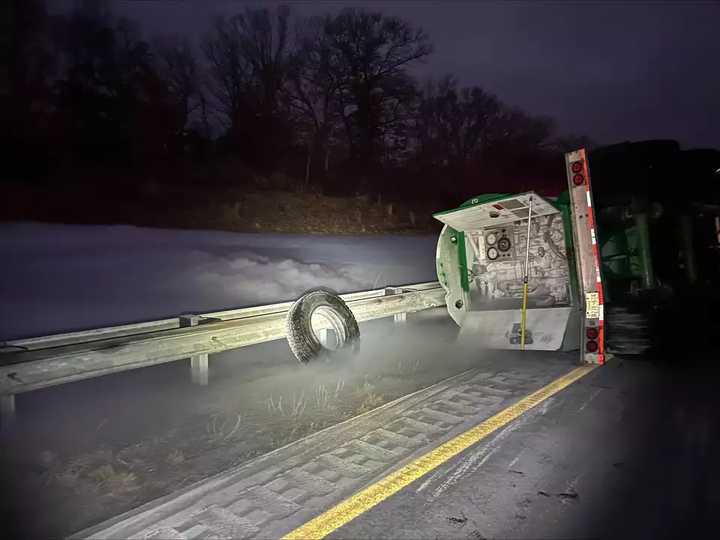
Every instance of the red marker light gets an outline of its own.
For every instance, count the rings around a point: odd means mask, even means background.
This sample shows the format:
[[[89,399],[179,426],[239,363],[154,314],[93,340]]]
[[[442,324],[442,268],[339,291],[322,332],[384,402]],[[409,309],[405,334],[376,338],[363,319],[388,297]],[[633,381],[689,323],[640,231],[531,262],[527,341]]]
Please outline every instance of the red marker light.
[[[592,353],[597,352],[598,348],[598,343],[595,341],[591,340],[586,343],[586,351]]]
[[[586,330],[586,335],[588,339],[593,340],[597,339],[599,334],[598,329],[594,327],[588,327]]]
[[[571,164],[571,169],[573,173],[579,173],[583,170],[583,166],[582,161],[576,161]]]
[[[577,186],[584,184],[585,180],[583,175],[581,174],[575,174],[573,177],[573,183]]]

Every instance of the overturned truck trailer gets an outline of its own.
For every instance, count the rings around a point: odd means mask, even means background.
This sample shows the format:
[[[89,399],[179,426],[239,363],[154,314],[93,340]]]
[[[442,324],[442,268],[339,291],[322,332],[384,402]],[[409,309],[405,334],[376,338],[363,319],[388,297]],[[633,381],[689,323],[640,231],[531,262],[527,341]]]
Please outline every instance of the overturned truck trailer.
[[[545,198],[534,192],[515,194],[487,194],[474,197],[457,208],[436,213],[434,217],[444,223],[437,246],[436,265],[438,278],[446,292],[447,309],[453,320],[461,327],[460,338],[479,346],[495,349],[580,350],[583,362],[603,364],[605,359],[603,311],[603,291],[587,153],[582,149],[565,155],[569,189],[556,198]]]

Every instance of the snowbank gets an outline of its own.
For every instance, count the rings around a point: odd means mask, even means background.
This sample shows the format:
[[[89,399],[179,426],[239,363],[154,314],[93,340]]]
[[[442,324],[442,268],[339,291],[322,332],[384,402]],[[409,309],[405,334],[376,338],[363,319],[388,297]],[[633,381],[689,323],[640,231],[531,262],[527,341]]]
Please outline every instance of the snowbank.
[[[12,223],[0,225],[0,251],[3,261],[0,271],[0,339],[46,335],[54,333],[169,317],[183,313],[212,311],[294,299],[306,289],[321,285],[348,292],[391,285],[435,280],[434,259],[436,236],[334,236],[239,233],[153,229],[128,226],[91,226]]]

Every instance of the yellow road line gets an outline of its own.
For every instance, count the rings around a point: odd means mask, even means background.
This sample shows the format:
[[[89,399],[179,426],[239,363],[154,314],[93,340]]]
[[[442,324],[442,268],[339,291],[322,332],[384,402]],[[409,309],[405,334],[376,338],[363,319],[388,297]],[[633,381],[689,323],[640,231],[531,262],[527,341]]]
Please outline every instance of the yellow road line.
[[[449,460],[495,431],[516,419],[523,414],[595,369],[596,365],[585,365],[575,369],[472,428],[436,448],[352,496],[286,535],[283,539],[320,539],[341,527],[413,482]]]

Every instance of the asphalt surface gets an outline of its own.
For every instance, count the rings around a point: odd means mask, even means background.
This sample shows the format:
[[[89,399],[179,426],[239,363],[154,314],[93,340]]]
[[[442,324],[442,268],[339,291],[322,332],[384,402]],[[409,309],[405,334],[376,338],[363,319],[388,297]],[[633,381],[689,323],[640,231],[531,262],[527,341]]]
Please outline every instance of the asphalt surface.
[[[180,540],[208,537],[231,538],[276,538],[285,534],[406,462],[424,454],[573,369],[570,355],[547,354],[543,357],[535,353],[532,360],[525,356],[510,353],[504,356],[486,355],[479,357],[474,368],[298,441],[236,468],[224,472],[169,496],[79,533],[76,537],[109,538],[172,538]]]
[[[616,357],[607,365],[597,369],[330,534],[330,538],[528,538],[650,538],[707,537],[720,526],[720,495],[716,488],[720,479],[718,401],[711,369],[662,364]],[[508,354],[504,361],[493,358],[462,374],[316,434],[170,496],[78,534],[98,538],[275,538],[286,534],[412,460],[423,455],[573,368],[569,356],[533,353],[532,357]]]
[[[617,359],[585,377],[491,437],[331,534],[331,538],[596,538],[686,538],[715,537],[720,527],[720,464],[720,430],[717,385],[711,369],[685,368],[627,359]]]

